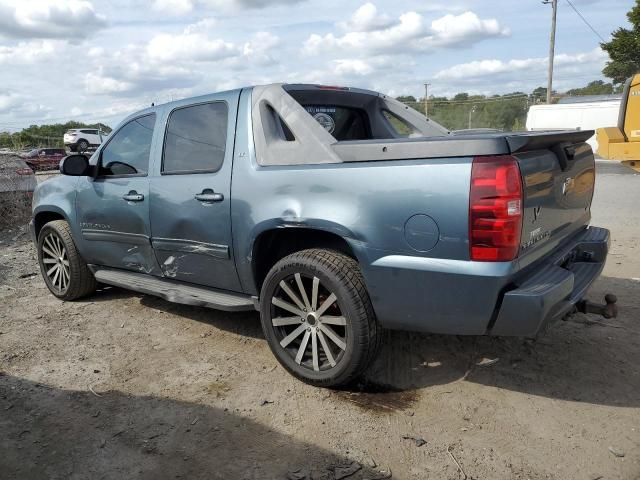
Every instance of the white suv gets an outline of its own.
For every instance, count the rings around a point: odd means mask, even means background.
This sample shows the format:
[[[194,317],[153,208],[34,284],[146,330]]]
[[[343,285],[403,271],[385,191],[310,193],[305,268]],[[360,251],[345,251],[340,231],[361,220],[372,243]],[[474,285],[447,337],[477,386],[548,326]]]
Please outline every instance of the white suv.
[[[96,129],[84,128],[82,129],[73,129],[66,131],[63,137],[65,147],[66,146],[72,151],[84,152],[90,148],[97,148],[108,135],[108,133]]]

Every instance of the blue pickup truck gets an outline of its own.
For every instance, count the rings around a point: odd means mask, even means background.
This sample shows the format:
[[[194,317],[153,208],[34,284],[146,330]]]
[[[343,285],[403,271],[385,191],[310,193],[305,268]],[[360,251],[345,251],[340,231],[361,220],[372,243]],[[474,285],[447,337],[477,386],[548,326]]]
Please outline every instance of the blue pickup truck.
[[[60,163],[62,176],[42,183],[34,193],[32,231],[43,277],[53,295],[69,301],[91,294],[102,283],[162,297],[170,301],[230,311],[259,309],[265,337],[279,362],[295,376],[316,386],[338,386],[362,374],[379,349],[383,328],[447,334],[536,337],[552,323],[582,308],[613,314],[612,305],[597,307],[582,300],[588,288],[601,272],[608,252],[609,231],[589,225],[595,177],[594,154],[586,142],[591,131],[537,133],[451,132],[396,100],[372,91],[340,87],[278,84],[239,89],[150,107],[125,119],[91,157],[71,154]]]

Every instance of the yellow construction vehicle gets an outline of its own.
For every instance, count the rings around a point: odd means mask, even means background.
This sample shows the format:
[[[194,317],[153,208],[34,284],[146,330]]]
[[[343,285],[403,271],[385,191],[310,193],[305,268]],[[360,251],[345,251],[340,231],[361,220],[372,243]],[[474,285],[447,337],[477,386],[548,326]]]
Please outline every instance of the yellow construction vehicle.
[[[623,163],[640,172],[640,74],[636,74],[626,82],[624,87],[617,127],[597,128],[598,155],[605,159],[619,160]]]

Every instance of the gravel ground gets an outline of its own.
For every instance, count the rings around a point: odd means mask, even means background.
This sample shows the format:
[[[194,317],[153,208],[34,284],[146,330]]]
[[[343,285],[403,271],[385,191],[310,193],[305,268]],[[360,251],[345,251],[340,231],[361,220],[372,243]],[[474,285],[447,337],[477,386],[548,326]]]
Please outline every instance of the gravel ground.
[[[265,343],[256,313],[232,314],[173,304],[148,296],[107,287],[84,301],[64,303],[51,296],[40,278],[34,250],[24,230],[3,231],[0,244],[0,478],[83,478],[331,479],[640,479],[640,228],[640,176],[616,164],[600,163],[592,223],[612,229],[612,253],[603,275],[592,288],[590,298],[600,300],[607,291],[619,296],[620,318],[602,324],[597,317],[579,315],[558,325],[534,343],[516,339],[450,337],[393,332],[386,333],[382,353],[363,383],[348,390],[334,391],[309,387],[293,379],[278,365]]]

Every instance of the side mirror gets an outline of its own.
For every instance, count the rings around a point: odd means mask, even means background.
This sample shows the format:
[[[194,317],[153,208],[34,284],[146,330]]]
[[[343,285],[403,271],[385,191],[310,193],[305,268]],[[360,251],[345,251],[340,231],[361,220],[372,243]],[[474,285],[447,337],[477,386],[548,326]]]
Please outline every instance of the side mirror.
[[[73,154],[63,158],[60,163],[60,170],[61,174],[69,176],[85,176],[89,175],[89,160],[86,155],[78,154]]]

